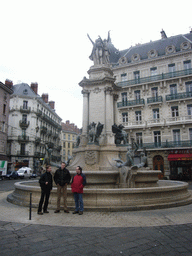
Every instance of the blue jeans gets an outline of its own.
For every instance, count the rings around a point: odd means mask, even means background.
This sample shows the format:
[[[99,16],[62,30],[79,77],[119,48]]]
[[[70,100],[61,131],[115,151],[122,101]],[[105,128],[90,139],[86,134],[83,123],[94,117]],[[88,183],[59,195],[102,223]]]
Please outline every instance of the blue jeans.
[[[75,193],[74,192],[75,207],[75,211],[82,211],[82,213],[84,209],[83,198],[83,194]]]

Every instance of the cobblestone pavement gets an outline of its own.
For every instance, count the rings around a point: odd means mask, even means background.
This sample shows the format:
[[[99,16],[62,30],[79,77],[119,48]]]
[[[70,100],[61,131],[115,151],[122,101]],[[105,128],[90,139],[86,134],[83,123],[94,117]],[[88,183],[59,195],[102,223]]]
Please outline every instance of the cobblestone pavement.
[[[166,209],[143,211],[119,212],[86,212],[82,215],[67,214],[63,212],[56,214],[51,209],[49,214],[37,215],[36,209],[32,209],[32,220],[29,220],[29,208],[13,205],[5,200],[10,191],[0,193],[0,255],[36,255],[34,256],[43,255],[65,255],[69,256],[74,255],[115,255],[181,255],[192,255],[192,205]]]

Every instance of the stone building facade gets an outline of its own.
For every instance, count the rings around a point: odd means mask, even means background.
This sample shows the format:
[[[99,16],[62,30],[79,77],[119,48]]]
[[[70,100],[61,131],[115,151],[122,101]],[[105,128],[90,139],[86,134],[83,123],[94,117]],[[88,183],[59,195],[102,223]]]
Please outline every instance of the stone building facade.
[[[122,124],[129,136],[129,143],[132,137],[138,144],[140,148],[146,148],[148,159],[148,166],[152,169],[157,169],[163,171],[160,178],[183,179],[192,179],[192,80],[192,68],[191,64],[192,60],[192,31],[188,34],[168,37],[164,31],[161,31],[161,39],[156,41],[137,45],[126,50],[118,51],[110,42],[109,47],[111,53],[110,58],[110,62],[118,90],[114,97],[115,102],[114,119],[117,124]]]
[[[4,176],[7,170],[8,164],[10,162],[8,157],[7,156],[7,145],[8,127],[9,107],[10,100],[10,96],[13,92],[12,87],[12,82],[8,80],[6,80],[4,85],[1,81],[0,84],[0,176]]]
[[[58,164],[61,160],[60,152],[61,148],[60,142],[61,126],[61,118],[56,114],[53,101],[49,101],[48,94],[42,94],[42,98],[38,94],[38,84],[33,82],[30,86],[24,83],[13,85],[14,92],[11,96],[10,103],[9,126],[8,133],[8,154],[17,169],[23,166],[28,166],[34,170],[37,171],[41,165],[48,161]]]

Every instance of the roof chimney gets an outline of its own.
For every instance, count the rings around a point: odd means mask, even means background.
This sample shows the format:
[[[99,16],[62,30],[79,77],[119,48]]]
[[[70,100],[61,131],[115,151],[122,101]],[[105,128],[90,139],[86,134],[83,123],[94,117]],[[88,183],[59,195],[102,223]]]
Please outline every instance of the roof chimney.
[[[38,93],[38,83],[36,81],[35,83],[31,83],[31,88],[37,95]]]
[[[167,37],[167,36],[164,30],[162,29],[161,33],[160,31],[161,35],[161,39],[166,39]]]
[[[53,101],[49,101],[49,104],[52,109],[55,109],[55,102]]]
[[[48,96],[49,98],[48,94],[42,94],[42,98],[45,103],[48,103]]]
[[[13,85],[13,82],[11,80],[7,79],[5,81],[5,85],[10,88],[12,89]]]

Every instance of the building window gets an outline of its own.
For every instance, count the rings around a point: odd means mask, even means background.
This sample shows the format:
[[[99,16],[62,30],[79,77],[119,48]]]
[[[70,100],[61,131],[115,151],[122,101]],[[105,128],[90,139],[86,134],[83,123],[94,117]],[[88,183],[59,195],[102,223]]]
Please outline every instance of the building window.
[[[70,148],[70,142],[68,142],[68,148]]]
[[[152,97],[158,97],[158,88],[157,87],[153,87],[152,89],[151,87],[151,91]]]
[[[156,147],[161,146],[161,136],[160,131],[154,131],[154,142]]]
[[[127,100],[127,92],[125,92],[121,94],[122,98],[122,102],[126,102]]]
[[[135,71],[134,74],[134,78],[136,83],[138,83],[140,80],[140,71]]]
[[[187,112],[189,116],[192,116],[192,104],[188,105],[187,106]]]
[[[27,116],[28,115],[24,114],[22,116],[22,123],[25,123],[26,125],[27,121]]]
[[[187,60],[189,61],[185,61],[183,62],[184,66],[184,69],[191,69],[191,60]]]
[[[128,80],[127,75],[127,73],[123,73],[125,74],[121,74],[121,81],[123,82]]]
[[[20,151],[21,155],[25,155],[25,143],[21,143]]]
[[[3,107],[3,115],[7,114],[6,113],[6,104],[4,104]]]
[[[66,139],[66,134],[63,134],[63,139]]]
[[[63,147],[65,147],[65,142],[63,142]]]
[[[192,140],[192,128],[189,128],[189,138],[191,142]]]
[[[141,111],[135,111],[135,116],[137,124],[138,123],[140,123],[142,119],[141,115]]]
[[[171,72],[175,72],[175,64],[169,64],[168,66],[168,70],[171,74]]]
[[[5,122],[2,122],[2,132],[5,132]]]
[[[142,138],[142,133],[136,133],[136,143],[141,146],[142,146],[143,143]]]
[[[68,140],[70,140],[70,134],[68,134]]]
[[[176,117],[179,116],[178,107],[179,106],[173,106],[171,107],[172,117]]]
[[[134,91],[135,98],[136,100],[140,100],[140,90],[136,90],[138,91]]]
[[[22,129],[22,138],[25,138],[26,136],[26,129]]]
[[[159,117],[159,109],[155,109],[151,110],[153,111],[153,119],[156,119],[154,120],[159,119],[160,115]]]
[[[171,86],[170,84],[170,94],[177,94],[177,85],[176,84],[172,84]]]
[[[122,113],[122,119],[123,123],[127,123],[128,121],[128,113],[126,112],[127,113]]]
[[[157,67],[154,67],[150,69],[151,76],[153,76],[157,75]]]
[[[186,92],[192,92],[192,82],[186,82],[185,86],[186,84]]]
[[[179,129],[177,130],[173,130],[173,141],[177,144],[179,144],[180,140],[180,130]]]
[[[23,101],[23,109],[28,109],[28,101]]]

